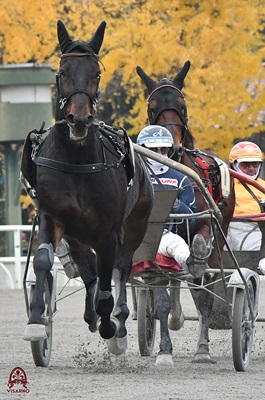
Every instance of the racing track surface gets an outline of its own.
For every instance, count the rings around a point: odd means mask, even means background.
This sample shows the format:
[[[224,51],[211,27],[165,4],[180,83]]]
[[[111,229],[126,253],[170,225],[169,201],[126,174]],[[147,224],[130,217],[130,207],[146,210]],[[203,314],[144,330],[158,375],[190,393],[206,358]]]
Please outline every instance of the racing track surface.
[[[83,290],[65,299],[58,304],[58,312],[54,319],[53,350],[49,368],[34,367],[29,343],[23,341],[21,337],[27,320],[23,290],[6,290],[0,289],[0,400],[36,399],[45,400],[75,400],[80,399],[93,400],[98,399],[151,400],[203,400],[207,399],[218,400],[248,399],[263,400],[265,396],[265,322],[256,322],[255,333],[251,364],[247,372],[236,372],[233,365],[231,345],[231,330],[223,331],[210,331],[211,353],[217,364],[196,364],[190,363],[196,347],[198,321],[185,321],[184,327],[179,332],[171,332],[174,349],[174,367],[154,367],[155,357],[141,357],[138,350],[137,333],[137,322],[129,317],[127,325],[128,329],[128,349],[126,355],[118,356],[109,355],[104,342],[99,336],[98,332],[91,334],[82,318],[84,307],[84,294]],[[27,374],[29,394],[7,393],[9,375],[13,368],[20,366]],[[184,313],[190,316],[197,316],[188,290],[182,289],[181,294]],[[261,318],[265,316],[265,280],[262,280],[259,306]],[[157,329],[155,351],[158,351],[158,341],[159,329]],[[131,295],[129,290],[128,297],[131,305]]]

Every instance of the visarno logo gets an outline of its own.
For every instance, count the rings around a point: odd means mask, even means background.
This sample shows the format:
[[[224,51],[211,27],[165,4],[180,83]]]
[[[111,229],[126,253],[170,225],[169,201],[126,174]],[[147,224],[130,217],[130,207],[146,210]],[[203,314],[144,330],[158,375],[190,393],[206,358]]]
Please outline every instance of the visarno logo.
[[[15,367],[11,372],[9,376],[7,393],[17,393],[15,394],[21,393],[29,393],[30,391],[27,387],[28,383],[27,378],[27,376],[24,370],[20,367]]]

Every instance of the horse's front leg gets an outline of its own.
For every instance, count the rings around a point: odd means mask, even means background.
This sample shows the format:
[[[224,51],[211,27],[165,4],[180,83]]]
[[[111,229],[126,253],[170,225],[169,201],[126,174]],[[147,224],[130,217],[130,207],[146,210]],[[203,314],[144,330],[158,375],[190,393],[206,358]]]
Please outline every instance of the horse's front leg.
[[[168,317],[170,310],[171,305],[170,302],[170,297],[168,293],[166,288],[157,288],[153,289],[155,301],[155,314],[156,318],[160,320],[160,350],[156,358],[156,365],[173,365],[172,350],[172,343],[170,337],[168,326]]]
[[[189,258],[187,260],[187,265],[190,273],[196,278],[201,278],[204,274],[210,254],[211,250],[209,244],[211,234],[211,230],[210,225],[208,221],[201,220],[198,224],[196,231],[196,233],[193,238],[191,245]]]
[[[183,326],[185,319],[180,301],[180,290],[181,282],[176,281],[175,283],[173,280],[170,290],[171,308],[170,313],[168,319],[168,323],[169,329],[174,330],[179,330]]]
[[[30,304],[30,313],[29,320],[23,335],[23,340],[34,341],[44,340],[47,336],[45,325],[45,321],[43,321],[42,315],[45,309],[44,295],[45,287],[45,280],[53,265],[54,259],[54,245],[52,241],[54,229],[53,224],[43,222],[39,224],[41,229],[38,236],[38,248],[34,257],[33,266],[36,277],[35,289],[32,300]]]
[[[99,285],[99,281],[97,275],[97,262],[95,253],[89,246],[85,245],[79,245],[78,247],[72,246],[70,240],[70,250],[74,263],[76,263],[81,277],[85,285],[86,290],[84,318],[85,322],[89,325],[89,330],[94,333],[97,329],[97,324],[98,316],[96,310],[98,299]]]
[[[111,291],[112,273],[116,255],[117,243],[115,234],[114,238],[105,238],[104,243],[96,250],[97,256],[97,271],[99,279],[99,283],[98,302],[97,306],[96,311],[100,318],[99,332],[102,338],[109,339],[113,337],[116,331],[117,327],[115,323],[110,317],[114,306],[114,300]]]
[[[129,315],[129,309],[127,305],[127,292],[126,285],[131,269],[131,262],[127,267],[119,268],[116,266],[113,272],[113,276],[112,276],[115,286],[115,303],[114,308],[112,314],[118,321],[119,325],[114,337],[108,341],[108,349],[112,354],[119,355],[125,353],[127,346],[127,331],[125,323]],[[126,261],[118,263],[121,265],[126,265]]]
[[[203,290],[190,290],[196,307],[199,319],[199,335],[196,352],[194,356],[193,362],[202,363],[216,363],[211,357],[209,349],[209,320],[213,305],[214,300],[213,296],[210,292]]]

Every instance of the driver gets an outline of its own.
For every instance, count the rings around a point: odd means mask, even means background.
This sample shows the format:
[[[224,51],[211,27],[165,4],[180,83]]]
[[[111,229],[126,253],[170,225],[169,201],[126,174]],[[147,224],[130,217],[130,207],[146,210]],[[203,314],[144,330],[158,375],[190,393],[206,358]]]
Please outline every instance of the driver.
[[[229,157],[229,162],[231,169],[235,170],[248,178],[256,181],[260,184],[265,187],[265,181],[259,178],[263,160],[262,159],[262,151],[256,144],[248,141],[243,141],[238,143],[231,149]],[[231,250],[245,250],[256,251],[260,250],[262,235],[257,222],[253,221],[232,221],[229,226],[227,238],[231,248]],[[259,190],[252,186],[250,188],[255,197],[254,197],[238,179],[235,179],[235,192],[236,198],[234,216],[239,218],[243,214],[259,214],[262,210],[262,205],[265,201],[265,194],[261,193]],[[264,274],[265,272],[265,258],[259,262],[259,267]]]
[[[155,191],[158,190],[160,185],[154,175],[156,175],[163,186],[165,190],[177,189],[177,196],[173,206],[172,213],[185,214],[191,214],[196,212],[194,190],[191,182],[189,178],[178,171],[150,158],[146,158],[151,171],[150,175]],[[166,225],[159,246],[158,252],[168,257],[174,258],[182,268],[196,277],[202,277],[206,266],[202,263],[194,264],[189,269],[189,260],[190,252],[189,247],[183,238],[177,234],[177,223],[170,225]],[[171,133],[164,127],[156,125],[150,125],[141,130],[137,138],[137,144],[145,147],[165,157],[171,157],[174,153],[174,142]],[[193,242],[193,250],[195,247],[196,256],[199,259],[205,256],[207,251],[205,243],[201,238],[201,235],[195,235]],[[190,230],[193,231],[195,226],[195,218],[190,218],[189,221]],[[180,225],[185,229],[187,228],[185,220]]]

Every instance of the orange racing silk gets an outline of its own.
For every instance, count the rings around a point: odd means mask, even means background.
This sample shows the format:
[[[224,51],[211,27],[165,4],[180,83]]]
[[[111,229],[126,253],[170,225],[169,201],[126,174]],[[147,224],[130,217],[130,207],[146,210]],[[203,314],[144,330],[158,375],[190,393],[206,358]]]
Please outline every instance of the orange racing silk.
[[[253,197],[237,179],[235,179],[235,187],[236,201],[234,213],[234,218],[235,216],[239,216],[242,214],[257,214],[261,212],[260,208],[258,203]],[[250,185],[249,186],[251,190],[257,197],[260,201],[264,201],[265,199],[265,194],[261,193],[259,190],[254,187]],[[265,187],[265,181],[259,178],[255,180],[260,184]]]

